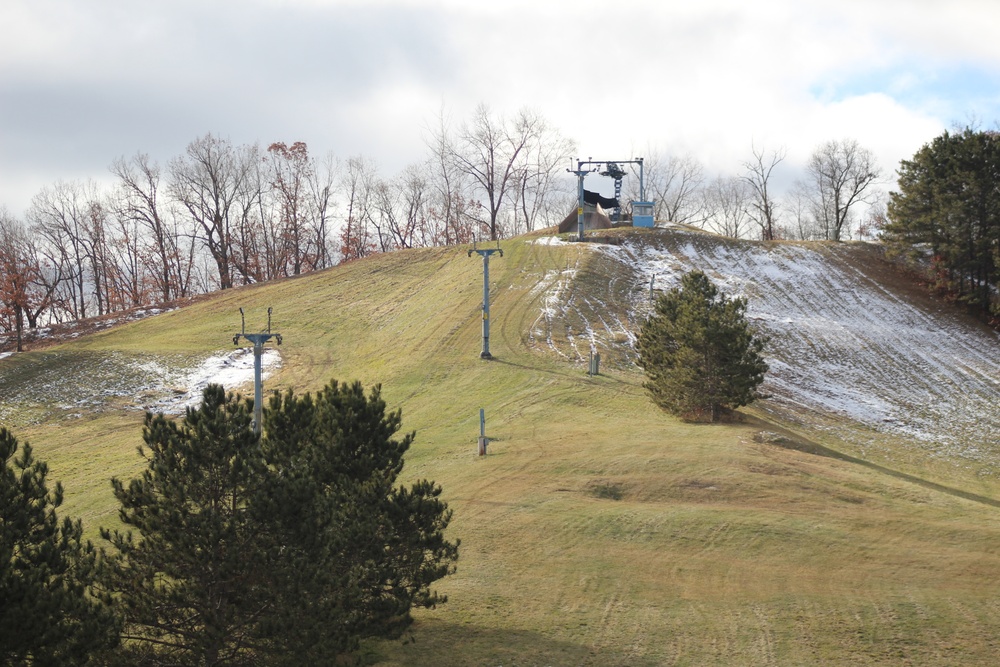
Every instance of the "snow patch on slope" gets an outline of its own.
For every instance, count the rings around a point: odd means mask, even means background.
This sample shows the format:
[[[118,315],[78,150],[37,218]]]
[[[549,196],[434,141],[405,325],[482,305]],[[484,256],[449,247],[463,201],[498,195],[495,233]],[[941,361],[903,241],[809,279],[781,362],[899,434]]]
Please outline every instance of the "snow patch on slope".
[[[564,315],[565,292],[571,284],[578,270],[574,267],[561,270],[548,270],[531,291],[531,295],[540,295],[541,301],[540,313],[530,328],[530,340],[535,341],[544,340],[548,348],[561,356],[566,356],[554,343],[551,335],[553,328],[558,320],[562,319]]]
[[[145,407],[150,411],[168,414],[183,414],[188,407],[196,408],[200,404],[203,391],[209,384],[221,384],[228,392],[242,389],[249,385],[252,393],[252,384],[254,377],[254,356],[251,348],[241,348],[231,352],[214,355],[207,358],[196,367],[172,378],[169,384],[176,387],[169,393],[164,386],[161,390],[161,396]],[[262,379],[266,380],[274,371],[281,367],[281,356],[275,348],[265,348],[261,357]]]
[[[763,389],[777,400],[842,415],[876,430],[900,434],[920,441],[943,454],[974,459],[997,458],[1000,433],[1000,336],[983,328],[957,326],[953,317],[923,311],[891,293],[846,263],[833,261],[824,251],[790,244],[763,245],[688,242],[675,251],[627,243],[623,249],[639,275],[656,274],[657,281],[665,290],[678,285],[685,270],[701,269],[728,295],[747,298],[747,314],[770,339],[767,356],[771,368]]]
[[[762,392],[773,397],[759,406],[816,425],[847,418],[873,432],[894,435],[919,445],[933,455],[1000,464],[1000,335],[985,328],[961,322],[948,308],[943,312],[922,309],[894,294],[836,255],[844,249],[828,246],[737,243],[693,233],[676,232],[662,247],[630,239],[620,246],[588,244],[593,250],[629,267],[634,275],[630,320],[642,322],[649,312],[649,278],[662,291],[679,285],[682,274],[694,269],[702,269],[725,294],[747,298],[747,314],[761,332],[771,338],[765,354],[770,367]],[[545,313],[557,312],[564,285],[548,284]],[[850,436],[862,449],[865,445],[855,428]]]

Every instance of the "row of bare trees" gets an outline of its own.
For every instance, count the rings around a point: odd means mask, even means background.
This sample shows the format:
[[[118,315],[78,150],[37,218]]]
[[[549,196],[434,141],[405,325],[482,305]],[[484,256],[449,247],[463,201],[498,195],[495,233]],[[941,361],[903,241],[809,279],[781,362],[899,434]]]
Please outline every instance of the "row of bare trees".
[[[191,142],[182,153],[162,165],[143,153],[112,161],[113,187],[102,189],[93,182],[59,182],[36,193],[22,220],[0,211],[0,333],[14,334],[20,344],[22,330],[44,323],[75,320],[321,269],[377,252],[505,237],[557,222],[569,208],[567,193],[559,191],[559,176],[574,147],[535,113],[525,109],[508,118],[480,105],[469,119],[454,128],[441,117],[428,142],[429,158],[390,177],[382,176],[375,162],[364,156],[316,159],[304,144],[238,145],[210,133]]]
[[[884,193],[880,188],[882,172],[873,153],[852,139],[827,141],[814,150],[800,179],[781,197],[776,196],[776,178],[786,157],[785,149],[769,150],[753,145],[750,159],[743,162],[739,173],[707,179],[703,166],[691,156],[664,156],[654,153],[645,159],[646,196],[655,201],[655,219],[699,226],[727,236],[760,239],[839,240],[874,237],[884,217]]]
[[[0,334],[13,334],[20,343],[22,331],[50,322],[75,320],[321,269],[375,253],[413,247],[458,244],[503,238],[556,224],[576,206],[576,182],[565,170],[576,146],[531,109],[504,116],[481,104],[468,119],[452,125],[442,112],[428,134],[426,159],[387,178],[367,156],[314,158],[304,142],[239,145],[208,133],[162,165],[143,153],[115,159],[109,168],[115,183],[104,190],[92,182],[59,182],[37,193],[22,220],[0,209]],[[655,202],[657,220],[693,224],[733,237],[843,239],[868,233],[857,213],[863,203],[872,204],[881,173],[871,152],[850,140],[828,142],[815,150],[806,170],[806,178],[780,200],[775,197],[775,179],[786,153],[754,147],[740,174],[707,179],[703,168],[693,157],[652,154],[644,159],[645,197]],[[625,197],[638,198],[638,179],[630,177]]]

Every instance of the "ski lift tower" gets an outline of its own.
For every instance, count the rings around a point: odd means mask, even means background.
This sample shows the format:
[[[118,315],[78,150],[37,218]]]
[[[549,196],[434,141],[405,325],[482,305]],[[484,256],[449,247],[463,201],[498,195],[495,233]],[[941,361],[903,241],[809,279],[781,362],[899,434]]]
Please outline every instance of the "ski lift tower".
[[[474,243],[474,247],[467,252],[470,258],[474,252],[482,256],[483,260],[483,307],[482,305],[483,321],[482,329],[483,335],[483,348],[479,358],[488,360],[492,359],[489,347],[490,323],[489,296],[489,262],[490,256],[494,253],[498,253],[502,258],[503,252],[499,245],[499,241],[497,241],[497,248],[478,248]]]
[[[604,176],[615,178],[615,195],[616,201],[620,198],[622,178],[627,174],[620,165],[627,164],[639,164],[639,180],[640,200],[632,202],[634,226],[653,227],[653,203],[645,200],[644,181],[644,159],[608,161],[594,161],[591,156],[587,161],[577,160],[577,169],[567,169],[567,171],[576,175],[578,179],[578,241],[584,241],[584,179],[587,174],[597,172]],[[620,219],[620,205],[615,212],[615,219]],[[639,218],[635,218],[638,210]]]
[[[626,174],[619,164],[614,162],[608,162],[604,171],[600,171],[600,175],[614,179],[615,187],[615,193],[614,197],[615,201],[618,205],[614,207],[610,214],[610,219],[614,222],[619,222],[621,218],[621,207],[620,202],[623,178]]]
[[[253,426],[255,435],[260,436],[262,427],[262,405],[263,401],[262,380],[262,356],[265,343],[273,337],[279,346],[282,342],[282,337],[280,333],[271,333],[271,319],[272,307],[268,308],[268,318],[267,331],[258,333],[246,333],[244,310],[240,308],[242,331],[233,336],[234,345],[238,345],[241,337],[253,344],[254,358],[254,422]]]

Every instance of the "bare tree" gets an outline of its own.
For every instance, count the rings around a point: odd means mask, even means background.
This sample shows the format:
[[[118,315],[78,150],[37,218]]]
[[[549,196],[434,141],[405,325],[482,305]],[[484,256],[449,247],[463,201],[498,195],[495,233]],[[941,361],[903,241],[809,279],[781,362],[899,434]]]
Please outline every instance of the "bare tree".
[[[704,179],[704,167],[691,155],[675,156],[667,155],[651,150],[643,162],[646,199],[654,202],[654,219],[678,223],[699,223],[703,217],[701,189]],[[638,198],[637,188],[630,180],[629,193],[633,199]]]
[[[427,218],[426,214],[427,180],[421,167],[417,165],[410,165],[392,181],[378,179],[372,190],[372,222],[381,252],[425,245]]]
[[[24,330],[28,314],[32,309],[31,297],[32,293],[31,286],[39,271],[37,261],[31,252],[28,235],[20,222],[13,218],[5,208],[0,208],[0,322],[6,331],[15,334],[16,351],[23,351]]]
[[[37,234],[44,245],[42,253],[65,279],[59,285],[68,289],[62,302],[73,319],[86,319],[92,293],[88,273],[88,262],[91,245],[88,241],[88,217],[95,195],[93,185],[87,186],[77,182],[68,183],[60,181],[50,188],[46,187],[34,196],[27,212],[27,218],[33,234]]]
[[[387,252],[399,247],[410,247],[406,245],[398,246],[397,243],[406,243],[409,236],[404,230],[405,223],[401,223],[401,214],[398,210],[399,206],[400,193],[393,184],[378,178],[372,190],[372,207],[373,213],[371,220],[378,246],[379,252]]]
[[[535,137],[527,148],[523,166],[518,173],[518,181],[515,193],[516,199],[514,229],[515,233],[520,233],[522,224],[525,232],[534,231],[538,222],[548,211],[548,202],[557,186],[558,177],[564,173],[564,166],[575,150],[575,142],[562,136],[558,131],[548,126],[543,120],[539,119]],[[559,222],[566,213],[564,209],[550,222],[554,224]]]
[[[329,228],[335,203],[333,197],[337,171],[336,162],[331,152],[320,163],[314,161],[307,184],[310,203],[309,212],[312,241],[315,251],[310,268],[312,270],[322,269],[332,265],[332,259],[329,244]]]
[[[511,118],[494,115],[486,104],[479,104],[470,122],[463,124],[452,146],[452,157],[458,170],[469,178],[481,200],[485,215],[481,222],[488,231],[492,241],[504,235],[504,215],[514,199],[531,144],[537,140],[543,122],[539,116],[525,108]]]
[[[123,309],[146,304],[161,293],[150,294],[150,288],[156,284],[154,274],[149,271],[149,263],[146,253],[147,242],[144,238],[144,230],[138,220],[121,214],[120,209],[115,205],[111,219],[111,231],[114,241],[108,246],[109,255],[108,290],[109,300],[115,304],[111,309]]]
[[[233,287],[231,246],[233,238],[233,228],[239,219],[238,200],[243,193],[252,165],[227,141],[208,134],[189,143],[183,155],[171,161],[169,168],[170,179],[169,186],[170,194],[187,212],[199,231],[199,237],[215,262],[220,290]]]
[[[802,240],[819,240],[825,238],[824,233],[820,230],[812,213],[813,206],[811,193],[805,183],[798,180],[785,200],[788,212],[790,216],[790,222],[782,226],[782,236],[789,239]]]
[[[99,315],[103,315],[113,310],[110,295],[110,287],[114,270],[112,264],[109,246],[111,242],[108,231],[108,208],[96,195],[87,200],[83,225],[84,236],[83,243]]]
[[[418,165],[410,165],[391,182],[380,181],[375,189],[375,207],[378,211],[378,220],[376,224],[383,251],[426,245],[432,242],[432,235],[427,232],[427,214],[428,182],[422,167]]]
[[[278,202],[278,211],[280,216],[283,240],[287,249],[288,273],[298,275],[315,263],[312,258],[315,252],[313,245],[315,238],[308,231],[309,214],[308,209],[309,184],[313,177],[312,170],[313,164],[309,157],[307,146],[304,142],[296,142],[289,146],[281,142],[274,142],[268,148],[271,185]]]
[[[458,166],[454,157],[455,149],[448,124],[443,109],[438,117],[438,126],[431,134],[432,139],[427,143],[431,152],[430,165],[428,170],[431,175],[432,199],[428,207],[428,217],[435,245],[448,245],[472,242],[476,236],[470,223],[472,219],[467,213],[471,198],[466,182],[468,178]]]
[[[346,199],[345,208],[345,217],[340,236],[340,252],[342,261],[349,261],[370,255],[378,249],[372,228],[372,220],[374,209],[374,190],[377,183],[377,172],[374,164],[369,160],[361,156],[349,158],[341,175],[341,187]]]
[[[777,207],[772,195],[770,188],[773,171],[786,158],[786,150],[782,148],[768,153],[762,148],[758,149],[756,145],[752,145],[752,159],[743,163],[744,171],[743,178],[753,191],[753,197],[750,210],[752,218],[760,228],[762,240],[772,240],[776,239],[777,223]]]
[[[868,202],[874,193],[873,188],[881,177],[881,170],[873,153],[852,139],[828,141],[815,150],[807,166],[807,172],[812,188],[814,213],[828,240],[840,241],[851,232],[852,213],[857,204]]]
[[[65,274],[61,272],[49,272],[45,271],[44,258],[35,242],[36,235],[4,208],[0,206],[0,333],[13,334],[17,351],[22,351],[25,328],[31,329],[37,327],[39,318],[51,309],[57,288],[64,287]]]
[[[243,169],[243,176],[237,188],[231,211],[232,226],[231,265],[234,272],[234,281],[238,276],[244,284],[252,284],[272,279],[287,274],[290,251],[280,207],[276,198],[268,196],[270,187],[264,158],[257,143],[234,147],[237,164]]]
[[[142,254],[148,260],[150,272],[162,300],[167,301],[184,293],[182,276],[187,272],[180,247],[179,230],[170,221],[161,198],[161,168],[145,154],[138,153],[130,159],[120,158],[112,163],[110,170],[118,179],[118,195],[114,201],[115,210],[122,226],[130,224],[139,225],[147,244]]]
[[[735,238],[741,237],[751,222],[750,208],[753,195],[751,187],[744,178],[734,176],[728,177],[719,176],[703,188],[705,218],[702,226],[717,233]]]

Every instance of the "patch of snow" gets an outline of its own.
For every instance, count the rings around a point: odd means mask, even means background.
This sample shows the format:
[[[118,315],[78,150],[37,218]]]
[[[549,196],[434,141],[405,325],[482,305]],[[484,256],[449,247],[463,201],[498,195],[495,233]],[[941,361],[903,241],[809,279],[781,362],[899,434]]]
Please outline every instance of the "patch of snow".
[[[197,367],[172,380],[176,388],[168,391],[166,387],[160,388],[161,397],[150,404],[147,409],[153,412],[162,412],[166,414],[183,414],[188,407],[196,408],[200,403],[203,391],[209,384],[221,384],[227,391],[235,391],[252,384],[254,377],[254,354],[251,348],[241,348],[230,352],[214,355],[206,359]],[[265,348],[261,357],[262,379],[266,380],[276,370],[281,367],[281,356],[275,348]]]
[[[577,267],[568,267],[562,270],[554,270],[546,272],[531,291],[532,295],[541,294],[541,306],[540,313],[529,330],[530,341],[544,340],[549,349],[562,356],[566,356],[554,345],[551,333],[556,322],[564,319],[565,314],[563,293],[571,284],[577,273]]]
[[[568,245],[566,241],[564,241],[557,236],[548,236],[546,237],[541,237],[530,242],[534,244],[539,245],[546,245],[550,246],[561,245]]]
[[[1000,465],[1000,335],[981,327],[962,324],[952,315],[922,309],[889,291],[846,262],[838,259],[836,247],[814,248],[788,244],[739,244],[679,231],[661,247],[631,240],[620,246],[587,246],[630,268],[634,277],[630,319],[640,323],[648,314],[650,277],[659,291],[679,286],[681,275],[693,269],[703,270],[726,295],[747,298],[747,316],[770,341],[764,353],[771,368],[761,391],[773,397],[761,407],[823,424],[842,417],[873,431],[898,437],[926,449],[930,454]],[[546,280],[540,319],[557,317],[571,306],[561,300],[567,285]],[[590,316],[595,330],[604,309],[596,302]]]

